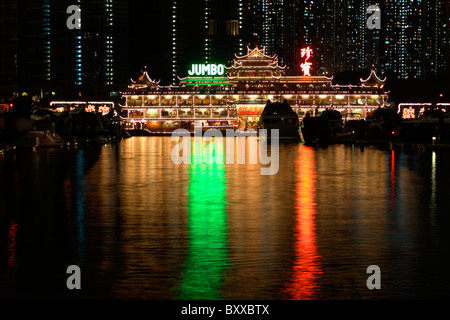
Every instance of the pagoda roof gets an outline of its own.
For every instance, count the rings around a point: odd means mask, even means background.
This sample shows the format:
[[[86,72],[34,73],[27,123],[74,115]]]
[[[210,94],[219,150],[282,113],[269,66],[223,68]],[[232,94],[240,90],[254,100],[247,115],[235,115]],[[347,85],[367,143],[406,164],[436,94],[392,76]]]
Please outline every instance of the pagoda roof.
[[[135,87],[159,86],[160,80],[158,81],[156,81],[150,78],[147,71],[147,67],[145,67],[144,70],[139,78],[135,81],[132,79],[131,78],[132,85],[130,86]]]
[[[280,66],[278,63],[278,55],[269,56],[265,54],[265,47],[260,50],[257,46],[252,50],[247,46],[248,55],[240,56],[234,55],[237,57],[233,61],[233,65],[229,67],[225,67],[227,71],[238,70],[242,70],[244,69],[248,70],[263,69],[275,71],[276,70],[280,71],[285,70],[288,66]],[[278,76],[275,77],[278,78]]]
[[[383,84],[386,82],[386,78],[382,79],[379,78],[376,73],[374,67],[372,67],[371,72],[368,78],[366,79],[360,79],[361,83],[365,85],[374,85]]]
[[[247,46],[247,55],[239,56],[236,53],[235,56],[238,59],[248,59],[246,58],[255,59],[261,59],[261,58],[265,59],[274,60],[278,60],[278,59],[277,55],[270,56],[266,55],[265,51],[265,47],[264,47],[261,49],[259,49],[256,45],[255,48],[253,50],[251,49]]]

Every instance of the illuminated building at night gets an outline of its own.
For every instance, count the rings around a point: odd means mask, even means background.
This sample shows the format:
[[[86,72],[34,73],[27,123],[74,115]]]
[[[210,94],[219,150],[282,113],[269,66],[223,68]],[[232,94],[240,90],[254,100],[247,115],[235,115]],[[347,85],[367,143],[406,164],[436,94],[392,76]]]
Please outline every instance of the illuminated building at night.
[[[172,85],[177,84],[177,76],[188,68],[191,64],[205,63],[209,64],[220,63],[227,63],[228,57],[232,56],[235,52],[244,53],[245,49],[245,45],[243,40],[244,0],[232,0],[228,1],[216,0],[207,0],[203,1],[191,0],[172,0],[172,42],[171,54],[172,72]]]
[[[236,56],[231,66],[217,65],[213,64],[195,65],[184,72],[189,76],[178,78],[178,85],[163,86],[157,81],[152,80],[146,69],[138,79],[130,84],[127,91],[122,93],[125,103],[122,107],[122,116],[127,129],[146,129],[153,132],[168,132],[178,128],[193,129],[194,120],[201,121],[205,128],[255,128],[267,101],[287,101],[301,119],[307,114],[317,115],[326,109],[334,109],[340,111],[344,119],[364,119],[369,112],[379,107],[384,107],[388,99],[388,94],[384,89],[385,79],[380,79],[373,70],[366,80],[362,78],[359,85],[344,85],[334,84],[332,77],[303,75],[290,76],[285,74],[287,67],[280,65],[276,55],[267,55],[264,50],[257,47],[253,50],[249,48],[246,55]],[[314,75],[314,64],[311,69]]]
[[[78,0],[82,12],[81,19],[81,29],[75,33],[76,53],[76,84],[88,86],[95,85],[102,85],[106,86],[123,85],[127,78],[129,54],[128,27],[128,4],[122,0],[104,0],[88,1]]]
[[[66,1],[34,0],[25,1],[9,0],[0,3],[0,76],[1,89],[7,89],[12,92],[28,91],[36,93],[53,91],[75,93],[86,90],[104,92],[112,89],[116,91],[128,83],[129,75],[129,45],[128,2],[123,0],[78,0],[70,2]],[[77,5],[81,10],[81,29],[69,29],[66,23],[70,15],[66,12],[69,5]]]
[[[421,78],[432,75],[445,74],[449,69],[450,53],[449,46],[450,22],[449,18],[450,4],[449,0],[411,1],[370,1],[366,0],[324,1],[291,0],[279,1],[256,0],[245,0],[244,25],[247,32],[246,41],[251,42],[252,33],[256,34],[257,44],[265,47],[269,54],[279,54],[280,63],[288,65],[296,72],[300,70],[297,52],[303,47],[310,46],[315,47],[315,55],[313,61],[316,67],[316,74],[329,76],[338,72],[369,70],[373,65],[381,73],[400,78]],[[366,24],[369,16],[366,9],[372,5],[380,6],[381,14],[381,29],[369,29]]]

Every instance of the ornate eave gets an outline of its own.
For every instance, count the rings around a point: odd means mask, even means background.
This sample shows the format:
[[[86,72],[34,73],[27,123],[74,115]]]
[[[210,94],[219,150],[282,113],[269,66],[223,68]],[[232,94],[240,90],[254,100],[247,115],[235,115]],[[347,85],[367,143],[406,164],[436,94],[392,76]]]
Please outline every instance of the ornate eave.
[[[367,86],[373,86],[384,85],[386,81],[386,78],[382,79],[379,78],[376,73],[374,67],[372,67],[371,72],[368,78],[366,79],[360,79],[362,85]]]
[[[266,55],[265,52],[265,48],[264,46],[261,50],[256,46],[252,51],[247,45],[247,55],[242,56],[238,56],[236,53],[235,56],[238,60],[250,58],[264,58],[270,60],[278,59],[277,55],[271,56]]]
[[[148,74],[146,66],[141,76],[135,81],[133,79],[129,79],[131,80],[131,85],[129,85],[129,88],[137,89],[154,88],[158,88],[161,80],[158,81],[152,80]]]

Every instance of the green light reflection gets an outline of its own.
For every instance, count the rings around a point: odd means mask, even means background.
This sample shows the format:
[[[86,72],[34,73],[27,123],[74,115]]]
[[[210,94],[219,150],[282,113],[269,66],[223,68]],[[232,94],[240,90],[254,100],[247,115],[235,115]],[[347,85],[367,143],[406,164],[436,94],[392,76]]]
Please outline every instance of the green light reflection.
[[[226,269],[229,264],[228,241],[228,229],[226,211],[226,177],[224,164],[206,164],[206,157],[213,157],[212,151],[199,141],[195,141],[196,146],[192,149],[190,172],[190,181],[188,189],[188,226],[189,240],[188,251],[180,286],[180,294],[179,299],[212,300],[223,299],[221,292]],[[199,158],[203,157],[203,162],[198,162]]]

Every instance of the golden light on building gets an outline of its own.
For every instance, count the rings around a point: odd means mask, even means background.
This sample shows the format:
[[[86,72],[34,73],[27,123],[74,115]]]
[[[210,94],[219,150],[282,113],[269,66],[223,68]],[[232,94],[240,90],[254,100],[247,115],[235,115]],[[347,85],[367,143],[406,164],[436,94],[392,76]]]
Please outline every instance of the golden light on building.
[[[367,79],[361,79],[360,85],[347,85],[333,84],[333,77],[321,76],[286,75],[287,66],[279,65],[278,55],[268,56],[263,48],[248,49],[247,55],[236,56],[230,66],[226,67],[223,75],[214,75],[178,77],[179,85],[162,86],[156,81],[150,79],[147,72],[129,86],[127,92],[122,92],[126,105],[122,107],[122,118],[127,129],[138,128],[134,125],[138,120],[147,121],[159,121],[161,124],[169,120],[185,129],[193,130],[193,120],[201,121],[205,126],[223,129],[232,128],[256,128],[267,99],[272,101],[286,99],[301,119],[315,107],[334,109],[339,105],[339,111],[345,111],[347,119],[365,117],[368,110],[374,108],[374,105],[383,105],[388,99],[388,93],[383,90],[384,80],[380,79],[373,70]],[[304,58],[307,58],[312,49],[304,51]],[[140,96],[149,98],[141,102]],[[151,108],[141,109],[151,105]],[[348,97],[348,106],[345,102]]]

